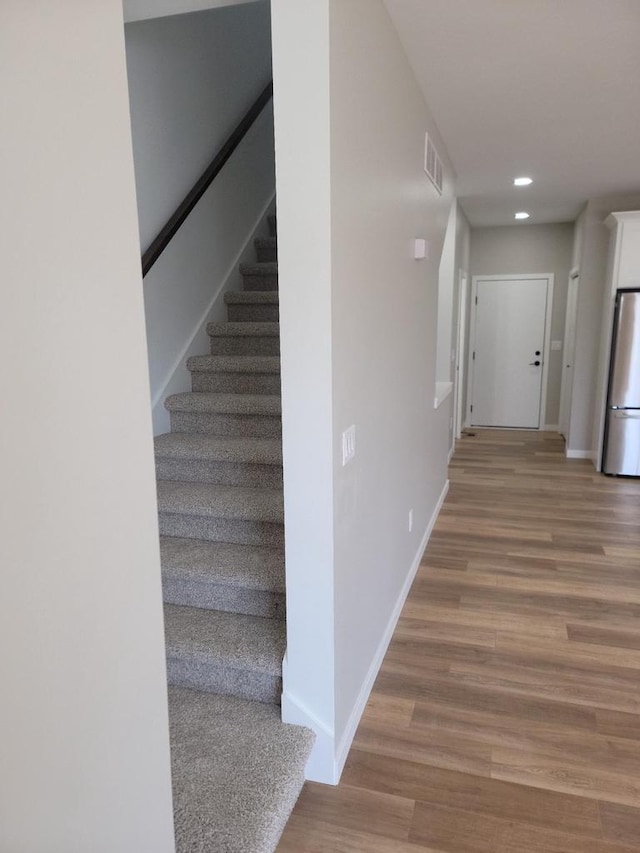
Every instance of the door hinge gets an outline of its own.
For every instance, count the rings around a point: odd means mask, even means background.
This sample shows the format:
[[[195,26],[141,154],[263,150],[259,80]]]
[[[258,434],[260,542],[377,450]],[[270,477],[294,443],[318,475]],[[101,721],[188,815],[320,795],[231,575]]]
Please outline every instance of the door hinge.
[[[470,411],[473,412],[473,405],[470,406]]]
[[[475,360],[476,356],[475,350],[474,352],[473,350],[472,360]]]
[[[476,295],[475,299],[475,303],[477,306],[478,302],[478,298]]]

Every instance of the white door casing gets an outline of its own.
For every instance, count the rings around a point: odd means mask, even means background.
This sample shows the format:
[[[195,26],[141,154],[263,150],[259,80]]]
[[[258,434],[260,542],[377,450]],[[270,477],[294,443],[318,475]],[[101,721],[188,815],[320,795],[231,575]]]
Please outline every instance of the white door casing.
[[[529,274],[525,275],[474,276],[472,293],[471,340],[469,359],[470,390],[469,397],[469,423],[474,426],[483,426],[539,429],[544,422],[550,339],[551,312],[553,297],[553,274]]]
[[[562,367],[559,430],[568,443],[568,435],[570,418],[575,350],[575,334],[577,310],[577,303],[579,284],[579,271],[575,269],[570,272],[568,285]]]
[[[454,439],[461,439],[462,424],[464,416],[463,409],[463,398],[465,363],[464,359],[466,330],[467,304],[468,281],[467,274],[460,271],[459,285],[458,324],[456,340],[456,354],[454,378],[455,383],[454,394],[454,404],[455,408],[454,421]]]

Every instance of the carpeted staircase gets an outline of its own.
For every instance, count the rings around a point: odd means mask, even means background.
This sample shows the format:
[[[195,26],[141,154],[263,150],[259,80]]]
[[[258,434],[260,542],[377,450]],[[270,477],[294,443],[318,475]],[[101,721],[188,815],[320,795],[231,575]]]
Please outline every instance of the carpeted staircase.
[[[285,645],[284,521],[283,506],[277,268],[275,220],[270,218],[271,237],[256,240],[257,263],[240,267],[245,289],[225,295],[229,321],[208,325],[212,354],[190,358],[187,364],[192,376],[192,392],[169,397],[165,404],[171,415],[171,432],[155,439],[164,600],[177,853],[269,853],[274,850],[304,781],[304,768],[314,740],[311,731],[281,723],[279,706]]]

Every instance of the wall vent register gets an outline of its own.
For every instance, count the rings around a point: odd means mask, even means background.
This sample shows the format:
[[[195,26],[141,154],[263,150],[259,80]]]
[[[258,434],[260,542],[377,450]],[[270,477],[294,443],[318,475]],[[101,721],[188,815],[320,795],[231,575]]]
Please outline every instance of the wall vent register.
[[[443,169],[442,162],[438,154],[434,144],[428,133],[425,136],[425,148],[424,169],[426,173],[439,193],[442,194],[443,188]]]

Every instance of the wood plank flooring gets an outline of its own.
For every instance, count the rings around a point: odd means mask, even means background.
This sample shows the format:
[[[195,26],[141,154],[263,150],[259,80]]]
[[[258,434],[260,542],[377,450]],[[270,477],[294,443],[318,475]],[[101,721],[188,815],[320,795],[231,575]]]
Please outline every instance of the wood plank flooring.
[[[357,733],[340,785],[335,788],[307,783],[278,848],[278,853],[627,853],[640,850],[640,481],[610,478],[596,474],[590,462],[564,459],[561,437],[551,433],[481,430],[459,442],[450,469],[451,487]]]

